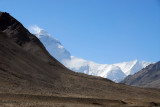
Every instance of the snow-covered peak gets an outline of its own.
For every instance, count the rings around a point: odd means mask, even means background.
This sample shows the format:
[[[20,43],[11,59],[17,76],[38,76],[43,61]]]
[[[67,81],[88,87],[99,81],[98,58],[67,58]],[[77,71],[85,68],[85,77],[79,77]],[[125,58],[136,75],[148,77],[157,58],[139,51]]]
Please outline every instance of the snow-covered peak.
[[[36,34],[37,37],[40,38],[44,36],[46,36],[50,37],[51,35],[43,29],[37,26],[38,25],[34,25],[29,27],[29,31],[34,34]],[[52,38],[53,38],[53,37],[52,36]]]
[[[35,25],[29,28],[29,31],[37,36],[44,45],[50,54],[63,64],[68,68],[76,72],[79,72],[91,75],[99,76],[110,79],[111,80],[116,82],[120,82],[122,80],[128,75],[134,74],[148,65],[152,63],[153,62],[140,61],[136,60],[132,61],[119,63],[115,64],[99,64],[92,61],[88,61],[83,59],[72,56],[71,55],[63,46],[59,41],[55,39],[49,34],[46,31]]]
[[[144,68],[149,65],[152,64],[156,63],[154,62],[141,61],[141,63],[143,67]]]
[[[116,82],[118,82],[122,80],[122,79],[126,77],[126,76],[120,68],[120,67],[114,65],[106,64],[100,64],[90,61],[89,61],[79,58],[73,56],[72,55],[71,60],[66,60],[64,63],[65,66],[74,71],[83,73],[91,75],[100,76],[106,78],[107,78]]]
[[[29,31],[34,34],[39,34],[40,33],[42,29],[36,25],[31,26],[29,27]]]
[[[124,73],[128,76],[129,75],[131,75],[137,72],[150,64],[154,62],[141,61],[135,60],[134,61],[124,62],[115,64],[113,65],[119,66]]]
[[[35,25],[33,27],[32,25],[29,29],[29,31],[39,38],[40,40],[46,48],[50,54],[58,60],[58,61],[63,62],[63,60],[69,60],[71,59],[71,55],[70,54],[63,46],[59,41],[55,39],[47,32],[41,28]]]
[[[39,30],[41,31],[37,33],[37,35],[40,39],[41,36],[50,36],[50,34],[49,33],[42,29],[43,30]]]

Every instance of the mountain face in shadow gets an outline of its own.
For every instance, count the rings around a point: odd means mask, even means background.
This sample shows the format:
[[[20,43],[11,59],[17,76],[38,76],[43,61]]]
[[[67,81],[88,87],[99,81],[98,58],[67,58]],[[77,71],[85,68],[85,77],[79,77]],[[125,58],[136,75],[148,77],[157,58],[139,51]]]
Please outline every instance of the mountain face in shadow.
[[[131,75],[125,78],[121,83],[124,83],[128,85],[138,86],[143,87],[156,88],[160,88],[160,62],[156,62],[158,63],[152,64],[150,65],[140,71],[133,75]]]
[[[70,99],[66,99],[62,98],[60,103],[68,103],[65,101],[72,103],[73,99],[75,103],[82,103],[92,104],[96,104],[104,106],[102,103],[105,104],[119,105],[120,104],[131,104],[129,103],[141,105],[147,104],[150,105],[154,100],[154,104],[158,105],[160,101],[159,102],[160,96],[160,91],[153,89],[148,89],[133,87],[122,84],[118,84],[106,79],[99,77],[91,76],[79,73],[76,73],[66,68],[48,53],[45,48],[40,41],[25,28],[24,29],[23,25],[14,18],[7,13],[0,12],[0,105],[5,98],[10,103],[15,102],[24,103],[25,101],[29,101],[35,98],[35,102],[39,102],[57,99],[49,96],[70,97]],[[79,97],[82,99],[74,99]],[[13,97],[13,101],[10,101],[12,99]],[[98,100],[94,98],[100,99]],[[28,99],[24,101],[24,99]],[[108,102],[107,104],[106,99]]]

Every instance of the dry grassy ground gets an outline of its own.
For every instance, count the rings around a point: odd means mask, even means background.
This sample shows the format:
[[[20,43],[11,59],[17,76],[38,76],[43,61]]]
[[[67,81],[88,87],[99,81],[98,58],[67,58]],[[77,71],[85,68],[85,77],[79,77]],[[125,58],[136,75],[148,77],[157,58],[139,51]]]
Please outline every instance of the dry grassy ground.
[[[76,73],[66,68],[61,64],[47,52],[45,48],[39,40],[35,36],[31,34],[15,19],[8,14],[0,12],[0,94],[0,106],[14,106],[12,107],[21,106],[19,107],[28,106],[64,106],[75,107],[79,106],[83,107],[88,106],[94,107],[113,106],[160,106],[160,90],[156,89],[148,89],[128,86],[123,84],[118,84],[111,81],[103,78]]]
[[[125,107],[128,106],[160,106],[160,103],[154,102],[144,102],[136,100],[123,100],[125,101],[117,100],[104,99],[92,98],[81,98],[67,97],[49,96],[32,95],[16,94],[6,94],[2,93],[4,94],[0,94],[0,106],[7,106],[11,107],[22,106],[36,106],[40,107],[47,106],[64,107],[108,107],[125,106]]]

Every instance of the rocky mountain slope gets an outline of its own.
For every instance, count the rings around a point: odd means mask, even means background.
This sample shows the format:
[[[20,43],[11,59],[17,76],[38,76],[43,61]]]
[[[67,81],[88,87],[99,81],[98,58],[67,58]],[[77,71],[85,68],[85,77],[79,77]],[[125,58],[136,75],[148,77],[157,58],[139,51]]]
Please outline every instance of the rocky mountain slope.
[[[99,107],[108,106],[155,106],[160,105],[160,91],[153,89],[148,89],[133,87],[122,84],[118,84],[106,79],[99,77],[91,76],[74,72],[66,68],[48,53],[45,48],[39,40],[26,29],[23,27],[24,26],[7,13],[0,12],[0,106],[54,106],[81,106],[85,107],[94,106],[94,107],[101,106]]]
[[[160,62],[156,62],[158,63],[152,64],[150,65],[140,71],[133,75],[131,75],[125,78],[121,83],[124,83],[128,85],[138,86],[143,87],[156,88],[160,88]]]
[[[84,73],[90,75],[98,76],[102,77],[107,78],[115,82],[119,82],[123,80],[126,76],[133,74],[137,72],[148,65],[152,63],[152,62],[141,61],[136,60],[128,62],[124,62],[115,64],[99,64],[92,61],[88,61],[83,59],[72,56],[71,55],[58,40],[55,39],[49,34],[44,30],[35,25],[29,28],[30,31],[37,36],[44,45],[50,54],[63,64],[68,68],[76,72]]]

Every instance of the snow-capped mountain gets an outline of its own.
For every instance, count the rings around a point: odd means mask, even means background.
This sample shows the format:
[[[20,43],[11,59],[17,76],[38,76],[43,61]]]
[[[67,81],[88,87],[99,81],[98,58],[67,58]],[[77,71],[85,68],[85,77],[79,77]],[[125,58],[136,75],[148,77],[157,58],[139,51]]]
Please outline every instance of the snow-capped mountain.
[[[71,56],[71,60],[66,60],[64,63],[65,66],[74,71],[83,73],[91,75],[100,76],[106,78],[107,78],[116,82],[118,82],[122,80],[122,78],[125,78],[126,76],[120,68],[120,67],[114,65],[104,64],[100,64],[90,61],[85,60],[80,58],[77,58],[73,56]]]
[[[67,60],[63,62],[65,66],[74,71],[83,73],[91,75],[100,76],[106,78],[107,78],[116,82],[119,82],[125,78],[126,76],[131,75],[137,72],[148,65],[152,63],[144,61],[139,62],[138,60],[131,61],[129,62],[125,62],[114,64],[100,64],[90,61],[85,60],[80,58],[77,58],[73,56],[71,56],[71,60]]]
[[[125,62],[114,64],[100,64],[90,61],[89,61],[79,58],[72,56],[71,55],[63,46],[59,41],[55,39],[49,34],[45,31],[37,26],[33,26],[29,28],[30,32],[36,35],[44,45],[50,54],[67,67],[72,70],[76,72],[79,72],[91,75],[99,76],[110,79],[111,80],[116,82],[120,82],[122,80],[127,76],[135,73],[152,63],[153,62],[149,62],[143,61],[139,62],[138,60],[131,61],[129,62]]]
[[[137,60],[133,60],[135,61],[125,62],[114,64],[115,66],[119,66],[124,73],[128,76],[128,75],[132,75],[139,71],[143,68],[144,68],[150,64],[154,62],[150,62],[142,61],[141,62]]]
[[[64,58],[65,60],[69,60],[71,59],[71,55],[70,54],[62,45],[59,41],[55,39],[49,34],[44,30],[35,25],[29,28],[30,32],[31,32],[36,35],[46,48],[51,55],[56,58],[59,62],[63,62]]]

